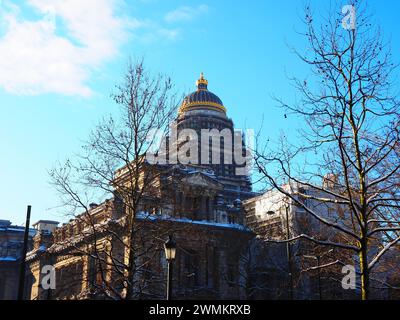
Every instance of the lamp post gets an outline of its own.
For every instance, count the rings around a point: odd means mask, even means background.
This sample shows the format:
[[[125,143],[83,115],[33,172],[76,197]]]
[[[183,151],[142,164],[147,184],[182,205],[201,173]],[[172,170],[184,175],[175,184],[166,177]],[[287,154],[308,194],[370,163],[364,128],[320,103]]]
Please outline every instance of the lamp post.
[[[290,289],[289,294],[290,292],[290,300],[293,300],[293,286],[294,288],[293,281],[292,258],[291,245],[289,241],[290,237],[291,237],[290,233],[289,220],[289,204],[285,204],[286,222],[286,235],[287,241],[286,246],[287,254],[288,266],[290,285],[289,283],[290,288],[288,289]]]
[[[17,300],[23,300],[24,296],[25,286],[26,262],[26,258],[28,247],[29,235],[29,231],[31,212],[31,208],[30,204],[27,208],[27,213],[26,217],[25,230],[24,237],[23,248],[21,256],[20,272],[19,277],[18,296]]]
[[[172,264],[175,259],[176,253],[176,244],[172,237],[172,235],[169,235],[169,239],[164,243],[165,254],[168,265],[167,286],[167,300],[172,300]]]
[[[305,258],[311,259],[315,259],[317,262],[317,268],[318,282],[319,300],[322,300],[322,292],[321,283],[320,266],[320,261],[321,257],[319,255],[313,256],[308,255],[304,255]]]
[[[330,253],[333,252],[333,249],[330,249],[330,250],[322,255],[311,256],[309,255],[304,255],[305,258],[311,259],[315,259],[317,262],[318,282],[319,298],[321,301],[322,299],[322,290],[321,281],[320,264],[321,258]]]

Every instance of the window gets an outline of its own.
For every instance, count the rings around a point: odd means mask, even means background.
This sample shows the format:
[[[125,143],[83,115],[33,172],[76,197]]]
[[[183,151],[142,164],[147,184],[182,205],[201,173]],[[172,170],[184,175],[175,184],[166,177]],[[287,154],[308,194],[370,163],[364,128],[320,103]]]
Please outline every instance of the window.
[[[5,282],[4,280],[0,278],[0,300],[3,300],[4,299],[5,287]]]
[[[227,270],[227,278],[229,286],[232,287],[236,284],[236,277],[235,266],[233,264],[229,264]]]
[[[228,218],[228,223],[231,224],[235,224],[236,223],[236,219],[235,216],[231,215],[229,215]]]
[[[143,268],[143,277],[145,281],[150,281],[153,275],[153,268],[151,259],[149,257],[145,257],[144,259]]]
[[[186,276],[187,280],[187,286],[190,287],[195,287],[199,286],[199,258],[196,252],[192,251],[189,252],[184,255],[184,276]]]
[[[210,220],[210,212],[211,214],[210,205],[210,199],[208,196],[206,199],[206,208],[207,220]]]

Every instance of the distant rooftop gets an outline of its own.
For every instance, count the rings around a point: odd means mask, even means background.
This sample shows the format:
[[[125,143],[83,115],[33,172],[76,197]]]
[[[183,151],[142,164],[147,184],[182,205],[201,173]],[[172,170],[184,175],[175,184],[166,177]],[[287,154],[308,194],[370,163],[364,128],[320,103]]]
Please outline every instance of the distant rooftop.
[[[0,220],[0,227],[7,227],[11,225],[11,221],[7,220]]]
[[[59,223],[58,221],[46,220],[40,220],[31,225],[35,226],[41,224],[51,224],[58,225]]]
[[[8,232],[15,233],[19,233],[23,234],[25,231],[25,226],[23,226],[13,225],[11,221],[7,220],[0,220],[0,231],[10,233]],[[32,237],[35,235],[36,231],[35,229],[29,228],[29,236]]]
[[[38,231],[42,233],[53,233],[57,228],[59,223],[58,221],[48,220],[40,220],[33,224],[33,227]]]

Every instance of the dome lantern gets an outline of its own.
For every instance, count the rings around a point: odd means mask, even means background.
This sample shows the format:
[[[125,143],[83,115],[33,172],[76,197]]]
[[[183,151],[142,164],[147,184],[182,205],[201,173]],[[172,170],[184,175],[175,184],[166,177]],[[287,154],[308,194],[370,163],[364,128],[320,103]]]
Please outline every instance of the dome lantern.
[[[196,85],[199,91],[200,90],[207,90],[208,82],[204,77],[203,71],[200,75],[200,78],[196,81]]]
[[[208,80],[204,78],[204,73],[200,73],[200,78],[196,81],[197,91],[193,92],[185,97],[179,110],[180,115],[181,114],[194,110],[198,111],[201,110],[212,111],[216,111],[226,117],[226,109],[223,104],[220,98],[216,95],[208,90]]]

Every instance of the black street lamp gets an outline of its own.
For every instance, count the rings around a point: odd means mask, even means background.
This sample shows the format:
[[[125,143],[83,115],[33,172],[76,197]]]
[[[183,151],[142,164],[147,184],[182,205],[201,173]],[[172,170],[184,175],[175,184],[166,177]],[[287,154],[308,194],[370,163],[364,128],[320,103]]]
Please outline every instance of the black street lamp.
[[[330,250],[322,255],[318,255],[312,256],[308,255],[304,255],[305,258],[314,259],[317,261],[317,267],[318,283],[319,299],[322,300],[322,294],[321,275],[320,271],[321,263],[320,265],[321,258],[322,258],[326,255],[331,253],[332,251],[333,253],[333,249],[330,249]]]
[[[286,203],[285,207],[286,219],[286,238],[287,240],[286,245],[288,268],[290,283],[289,293],[290,295],[290,300],[293,300],[294,290],[293,277],[292,256],[291,244],[289,240],[290,240],[291,236],[290,234],[289,219],[289,213],[290,205]]]
[[[165,254],[168,265],[167,287],[167,300],[172,300],[172,264],[175,259],[176,253],[176,244],[172,237],[172,235],[169,235],[169,239],[164,243]]]

